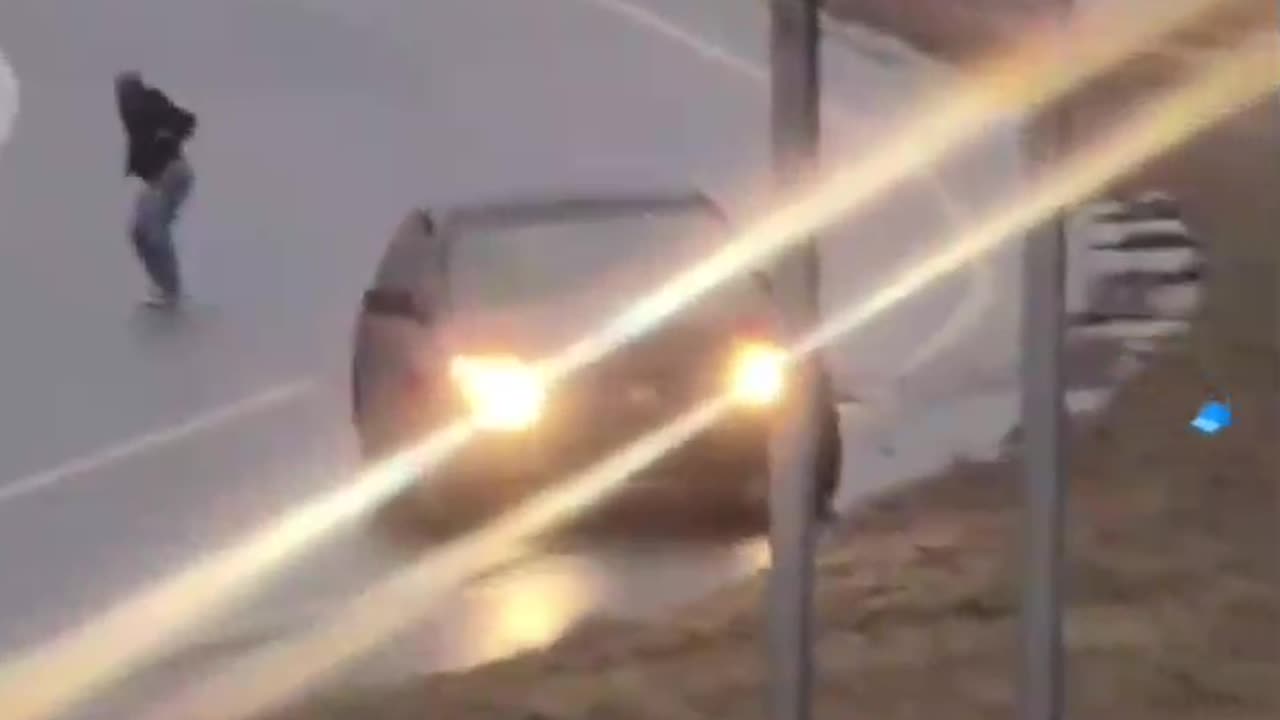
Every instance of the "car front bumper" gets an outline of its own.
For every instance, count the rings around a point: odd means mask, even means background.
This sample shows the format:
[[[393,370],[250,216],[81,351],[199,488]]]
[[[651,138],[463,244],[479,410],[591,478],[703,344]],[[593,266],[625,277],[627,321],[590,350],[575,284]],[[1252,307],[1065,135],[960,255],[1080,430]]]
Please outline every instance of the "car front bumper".
[[[480,431],[450,458],[421,479],[417,491],[442,513],[483,508],[486,514],[511,506],[539,491],[605,467],[605,462],[632,447],[642,438],[671,424],[682,412],[660,407],[640,408],[632,412],[600,409],[591,413],[564,412],[553,406],[538,426],[517,434]],[[767,472],[768,417],[745,412],[727,417],[670,449],[658,448],[655,458],[618,472],[628,472],[625,485],[617,494],[620,501],[634,500],[639,495],[679,502],[702,503],[736,494],[746,484],[762,480]]]

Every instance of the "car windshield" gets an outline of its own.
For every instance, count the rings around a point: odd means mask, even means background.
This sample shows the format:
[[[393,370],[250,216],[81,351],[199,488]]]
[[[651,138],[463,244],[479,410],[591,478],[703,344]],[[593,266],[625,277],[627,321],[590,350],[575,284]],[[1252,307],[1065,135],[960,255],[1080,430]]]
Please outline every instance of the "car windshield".
[[[459,224],[451,240],[450,284],[453,307],[463,318],[499,315],[523,326],[524,331],[553,336],[581,332],[625,308],[631,301],[723,244],[727,227],[708,207],[691,203],[665,203],[647,207],[632,205],[617,209],[597,207],[559,212],[555,209],[481,217]]]

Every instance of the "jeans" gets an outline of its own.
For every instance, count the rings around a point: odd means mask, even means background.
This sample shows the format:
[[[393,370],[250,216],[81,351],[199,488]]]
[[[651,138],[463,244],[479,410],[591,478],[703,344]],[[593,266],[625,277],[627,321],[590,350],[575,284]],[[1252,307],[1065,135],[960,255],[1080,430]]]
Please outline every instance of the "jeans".
[[[134,209],[131,228],[131,236],[136,253],[155,287],[169,296],[180,294],[182,288],[181,275],[172,236],[172,226],[191,191],[194,181],[193,173],[187,161],[180,156],[171,163],[155,181],[146,185],[139,194]]]

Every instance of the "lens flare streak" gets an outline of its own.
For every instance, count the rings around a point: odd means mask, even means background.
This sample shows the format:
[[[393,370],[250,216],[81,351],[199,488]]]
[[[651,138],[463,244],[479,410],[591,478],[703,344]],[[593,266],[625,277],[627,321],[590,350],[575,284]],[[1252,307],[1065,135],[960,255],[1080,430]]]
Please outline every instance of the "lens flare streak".
[[[485,527],[432,553],[409,569],[374,587],[338,614],[343,622],[327,625],[299,639],[245,658],[207,684],[165,703],[146,717],[156,720],[222,720],[251,717],[276,709],[309,685],[351,659],[372,650],[388,638],[408,628],[450,589],[523,551],[523,543],[578,516],[621,487],[634,474],[715,423],[731,406],[727,399],[715,399],[697,407],[575,477],[536,496]]]
[[[869,143],[869,156],[807,187],[794,187],[789,200],[737,234],[729,245],[653,291],[594,334],[574,344],[547,363],[547,374],[553,381],[595,361],[645,333],[730,278],[757,268],[810,235],[863,209],[897,185],[927,170],[954,151],[980,137],[985,129],[1018,113],[1038,109],[1107,71],[1161,37],[1198,18],[1220,4],[1221,0],[1185,0],[1160,4],[1158,13],[1150,6],[1135,7],[1104,2],[1083,7],[1066,30],[1049,34],[1032,33],[1022,42],[955,83],[928,96],[906,115],[908,119],[880,142]]]
[[[979,136],[984,128],[1014,113],[1040,107],[1213,8],[1221,0],[1183,0],[1135,9],[1100,3],[1097,10],[1085,10],[1063,35],[1035,35],[959,83],[926,99],[891,137],[877,144],[869,157],[813,186],[796,189],[790,201],[738,234],[730,245],[645,297],[605,327],[544,363],[552,382],[599,359],[621,345],[651,329],[730,277],[759,266],[801,239],[863,207],[900,182],[924,171],[963,143]],[[112,606],[104,614],[0,666],[0,705],[11,720],[38,720],[59,714],[105,686],[130,674],[217,612],[248,593],[255,584],[338,527],[357,518],[465,442],[472,428],[462,424],[425,441],[421,447],[359,476],[350,487],[308,502],[274,525]]]
[[[453,585],[466,581],[521,548],[527,541],[577,515],[622,486],[630,476],[722,417],[733,406],[731,396],[713,399],[671,425],[646,437],[582,475],[514,510],[492,526],[425,558],[407,573],[371,591],[330,624],[286,647],[254,656],[164,708],[153,720],[175,717],[205,718],[200,709],[218,707],[217,719],[249,717],[280,706],[322,676],[407,627]],[[1279,79],[1273,71],[1280,54],[1272,37],[1264,38],[1214,63],[1208,71],[1198,73],[1193,84],[1170,93],[1040,181],[1032,191],[1011,200],[1007,207],[955,240],[954,244],[826,324],[793,349],[796,356],[807,353],[845,333],[853,331],[939,278],[1026,231],[1066,204],[1082,199],[1112,179],[1184,141],[1240,107],[1273,91]]]
[[[808,354],[875,319],[901,301],[1034,227],[1059,208],[1085,199],[1106,182],[1186,140],[1224,116],[1268,92],[1280,81],[1275,71],[1280,55],[1275,39],[1265,36],[1217,61],[1199,75],[1193,84],[1171,93],[1145,109],[1087,152],[1080,153],[1039,183],[1033,192],[1007,199],[1004,210],[984,218],[949,242],[944,249],[910,264],[893,280],[862,300],[838,312],[795,348],[797,355]]]

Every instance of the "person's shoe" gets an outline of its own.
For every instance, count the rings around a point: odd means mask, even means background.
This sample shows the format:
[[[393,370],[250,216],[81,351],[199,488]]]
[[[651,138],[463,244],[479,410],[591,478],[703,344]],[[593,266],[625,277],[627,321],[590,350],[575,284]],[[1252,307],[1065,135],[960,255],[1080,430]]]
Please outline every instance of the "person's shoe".
[[[166,292],[158,288],[152,288],[149,292],[144,302],[148,307],[159,308],[166,308],[173,307],[179,304],[181,297],[179,294]]]

